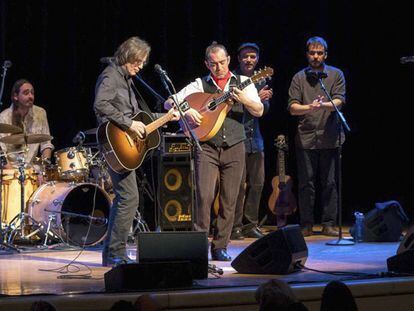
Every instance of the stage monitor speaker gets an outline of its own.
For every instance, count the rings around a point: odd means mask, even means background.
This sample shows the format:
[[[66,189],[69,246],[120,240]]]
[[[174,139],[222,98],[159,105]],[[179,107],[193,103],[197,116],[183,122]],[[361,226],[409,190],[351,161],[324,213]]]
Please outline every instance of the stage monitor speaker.
[[[160,226],[162,230],[192,230],[192,201],[191,197],[192,193],[192,180],[190,172],[190,161],[189,154],[173,154],[166,156],[161,156],[159,166],[159,178],[158,183],[160,210]]]
[[[363,241],[370,242],[395,242],[400,240],[404,224],[408,222],[408,219],[399,203],[396,201],[387,201],[389,202],[377,203],[375,204],[375,208],[366,214],[364,220],[363,237]]]
[[[414,250],[410,249],[405,251],[401,253],[388,258],[387,261],[387,265],[388,271],[390,271],[398,273],[407,273],[414,274]]]
[[[191,263],[188,261],[176,261],[174,262],[156,262],[146,263],[124,264],[115,267],[104,274],[105,286],[106,291],[122,291],[143,290],[166,289],[188,287],[192,286],[193,282],[191,267]]]
[[[414,273],[414,226],[411,226],[405,235],[399,246],[398,251],[397,249],[397,254],[387,259],[387,266],[389,271],[400,273]]]
[[[191,265],[192,275],[194,279],[203,279],[207,278],[208,272],[208,237],[206,232],[174,231],[176,232],[141,232],[137,234],[137,243],[138,247],[137,252],[137,258],[139,263],[167,261],[190,261]]]
[[[241,253],[235,258],[231,264],[234,269],[240,273],[249,274],[287,274],[301,269],[299,266],[304,266],[308,256],[308,249],[299,225],[290,225],[269,234],[257,240],[250,245]]]
[[[413,250],[414,248],[414,226],[411,226],[408,230],[400,244],[398,250],[397,249],[397,254],[403,253],[404,252],[408,250]]]

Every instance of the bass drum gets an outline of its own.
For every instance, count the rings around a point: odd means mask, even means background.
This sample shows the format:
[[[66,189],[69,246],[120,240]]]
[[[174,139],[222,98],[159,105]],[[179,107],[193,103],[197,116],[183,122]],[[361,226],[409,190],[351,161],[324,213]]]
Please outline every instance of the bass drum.
[[[111,201],[106,192],[95,184],[85,183],[48,182],[39,187],[33,194],[29,203],[28,210],[29,215],[46,230],[50,222],[50,230],[52,234],[71,245],[82,246],[92,246],[100,242],[106,237]]]

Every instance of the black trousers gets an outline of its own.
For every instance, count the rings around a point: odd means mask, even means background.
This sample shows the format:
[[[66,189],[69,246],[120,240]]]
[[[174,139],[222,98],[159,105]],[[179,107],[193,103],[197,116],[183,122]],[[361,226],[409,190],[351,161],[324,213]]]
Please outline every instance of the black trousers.
[[[133,223],[133,221],[139,202],[139,196],[135,170],[133,171],[122,174],[118,174],[110,169],[109,172],[112,180],[115,197],[110,212],[107,237],[104,243],[103,257],[122,258],[127,259],[127,252],[126,248],[129,231]]]
[[[243,226],[243,222],[246,224],[258,224],[258,220],[260,204],[265,177],[264,162],[264,152],[255,152],[253,153],[245,153],[245,159],[246,163],[243,171],[243,175],[239,190],[236,206],[234,224],[233,229],[241,228]]]
[[[243,171],[245,163],[245,150],[244,143],[242,142],[227,148],[219,148],[206,144],[202,144],[203,152],[196,151],[196,178],[198,193],[198,205],[197,218],[195,222],[195,226],[196,230],[205,231],[209,232],[210,226],[210,215],[215,197],[216,184],[218,179],[220,184],[219,203],[219,208],[215,230],[211,246],[212,249],[226,248],[229,242],[234,219],[235,206]]]
[[[322,210],[322,217],[321,221],[322,225],[334,225],[336,222],[338,202],[337,186],[336,177],[338,149],[301,149],[297,148],[296,153],[297,157],[298,175],[298,192],[300,219],[301,225],[310,224],[314,224],[314,217],[315,201],[317,185],[317,181],[320,181],[319,189],[321,189],[320,197]]]

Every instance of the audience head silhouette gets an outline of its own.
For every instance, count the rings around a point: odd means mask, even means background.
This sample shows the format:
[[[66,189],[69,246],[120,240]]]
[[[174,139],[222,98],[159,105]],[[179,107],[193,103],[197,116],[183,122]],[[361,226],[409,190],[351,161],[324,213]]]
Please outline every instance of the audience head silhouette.
[[[34,301],[31,306],[30,309],[30,311],[55,311],[57,310],[54,305],[46,301],[40,300],[38,301]]]
[[[320,311],[329,311],[333,310],[338,311],[357,311],[358,309],[354,298],[350,290],[343,282],[339,281],[330,281],[326,286],[323,292],[321,302],[321,306]]]
[[[257,302],[259,303],[259,311],[287,310],[294,311],[294,310],[301,311],[306,311],[307,309],[302,303],[298,301],[291,288],[286,282],[276,279],[274,279],[260,285],[256,291],[255,297]]]
[[[136,309],[132,303],[128,301],[124,300],[120,300],[116,302],[115,302],[110,309],[110,311],[136,311]]]

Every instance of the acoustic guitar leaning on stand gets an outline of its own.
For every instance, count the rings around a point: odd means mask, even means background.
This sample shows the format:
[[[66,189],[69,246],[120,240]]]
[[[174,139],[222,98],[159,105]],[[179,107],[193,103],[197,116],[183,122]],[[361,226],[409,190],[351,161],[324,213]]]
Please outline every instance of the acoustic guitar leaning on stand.
[[[273,190],[268,201],[268,205],[271,212],[276,215],[277,223],[277,227],[280,228],[286,226],[287,222],[287,216],[292,214],[296,211],[297,207],[296,199],[292,191],[293,180],[288,174],[287,176],[285,171],[286,163],[286,155],[288,148],[285,137],[284,135],[279,135],[276,140],[275,144],[278,150],[277,161],[278,173],[272,180],[272,188]]]

